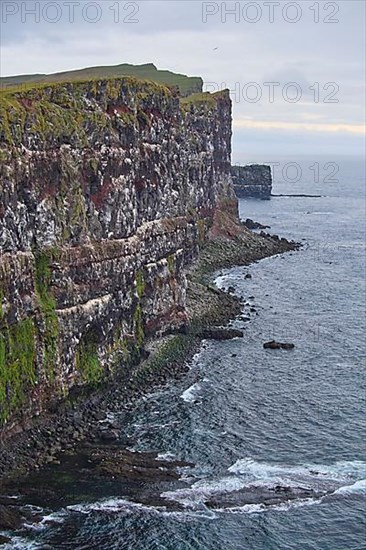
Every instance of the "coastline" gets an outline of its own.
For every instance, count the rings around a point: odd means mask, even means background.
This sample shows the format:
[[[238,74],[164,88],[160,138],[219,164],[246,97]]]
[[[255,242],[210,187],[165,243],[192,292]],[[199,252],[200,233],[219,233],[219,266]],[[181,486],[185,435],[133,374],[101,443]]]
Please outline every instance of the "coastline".
[[[240,222],[220,211],[216,215],[206,243],[202,248],[197,260],[188,271],[187,308],[189,323],[178,333],[150,339],[146,345],[145,359],[133,367],[131,375],[128,379],[116,378],[103,387],[80,399],[67,400],[55,411],[50,411],[36,419],[28,430],[20,432],[4,443],[0,452],[0,491],[15,490],[18,482],[30,472],[37,470],[46,464],[59,463],[59,455],[75,453],[80,445],[109,444],[117,439],[112,422],[108,423],[108,413],[125,408],[128,404],[154,389],[176,379],[189,370],[189,362],[198,350],[209,329],[216,327],[222,327],[242,313],[242,300],[236,296],[218,289],[212,282],[218,270],[239,265],[248,265],[264,258],[298,249],[300,245],[274,236],[252,233]]]

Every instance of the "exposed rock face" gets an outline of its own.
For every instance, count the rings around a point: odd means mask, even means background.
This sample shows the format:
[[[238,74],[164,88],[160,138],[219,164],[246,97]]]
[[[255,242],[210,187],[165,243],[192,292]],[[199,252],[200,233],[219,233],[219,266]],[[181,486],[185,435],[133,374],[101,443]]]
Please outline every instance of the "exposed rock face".
[[[295,345],[292,343],[281,343],[273,340],[263,344],[263,348],[266,349],[284,349],[288,350],[290,349],[294,349]]]
[[[270,199],[272,188],[272,175],[270,166],[262,165],[249,165],[247,166],[232,166],[231,169],[232,179],[236,195],[240,198],[250,197],[264,199]]]
[[[68,394],[73,387],[94,384],[117,369],[126,369],[138,357],[146,335],[180,326],[185,323],[186,285],[184,269],[196,255],[217,206],[224,201],[235,206],[230,180],[231,104],[228,92],[201,94],[180,100],[176,92],[162,86],[129,78],[47,85],[20,92],[3,92],[1,97],[0,145],[0,422],[8,432],[11,427],[37,414],[52,401]]]
[[[252,219],[248,218],[244,221],[246,222],[243,222],[246,227],[251,230],[262,229],[270,229],[270,226],[262,225],[261,223],[253,221]]]

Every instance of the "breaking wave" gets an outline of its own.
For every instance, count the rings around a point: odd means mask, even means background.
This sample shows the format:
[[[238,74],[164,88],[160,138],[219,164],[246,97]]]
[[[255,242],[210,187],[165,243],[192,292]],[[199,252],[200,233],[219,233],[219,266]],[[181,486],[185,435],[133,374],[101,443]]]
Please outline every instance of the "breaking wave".
[[[292,465],[271,464],[263,462],[258,462],[250,458],[246,458],[237,461],[232,466],[228,468],[229,476],[214,480],[206,479],[197,481],[187,488],[164,492],[160,495],[165,499],[175,501],[187,508],[196,508],[213,501],[215,502],[215,511],[221,512],[246,513],[261,512],[270,508],[283,511],[291,508],[319,503],[327,496],[338,495],[344,496],[354,493],[364,493],[366,488],[365,472],[366,468],[366,463],[359,461],[348,461],[337,462],[331,465],[314,464]],[[227,503],[221,507],[220,500],[224,502],[228,497],[237,495],[238,505]],[[257,502],[240,504],[240,497],[244,500],[252,499]]]
[[[195,383],[182,393],[181,398],[186,402],[191,402],[191,403],[196,401],[198,397],[198,393],[201,389],[201,385],[199,383]]]

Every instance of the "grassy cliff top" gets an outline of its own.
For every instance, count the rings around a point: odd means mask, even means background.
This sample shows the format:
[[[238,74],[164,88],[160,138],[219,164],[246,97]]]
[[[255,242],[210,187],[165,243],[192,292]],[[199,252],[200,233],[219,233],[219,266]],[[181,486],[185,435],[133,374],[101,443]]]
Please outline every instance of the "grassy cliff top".
[[[166,85],[149,80],[145,80],[133,77],[100,77],[90,78],[70,79],[55,81],[33,81],[29,80],[21,83],[14,83],[5,87],[0,88],[0,102],[3,104],[10,100],[19,100],[23,98],[38,100],[50,99],[54,101],[59,101],[61,97],[65,97],[65,92],[74,93],[76,102],[80,97],[80,93],[88,91],[92,91],[94,96],[98,96],[98,92],[106,95],[106,99],[116,99],[121,91],[120,88],[136,94],[143,93],[161,93],[166,96],[171,96],[175,92]]]
[[[99,78],[86,80],[63,82],[29,82],[10,87],[3,88],[0,92],[0,145],[20,145],[27,136],[31,135],[45,143],[73,143],[77,146],[87,146],[89,132],[99,129],[101,132],[112,123],[107,110],[116,103],[123,103],[123,111],[120,116],[126,124],[133,124],[139,112],[143,113],[145,109],[158,108],[163,112],[170,108],[171,102],[177,100],[174,90],[152,81],[142,80],[132,77],[121,77],[119,78]]]
[[[215,93],[205,92],[195,93],[185,97],[181,98],[181,104],[184,109],[188,109],[192,106],[214,106],[220,98],[226,99],[230,98],[229,91],[227,90],[221,90]]]
[[[20,75],[0,78],[0,87],[4,88],[16,86],[20,84],[63,82],[86,80],[90,80],[100,78],[111,78],[116,77],[129,76],[145,80],[150,80],[168,86],[177,86],[182,96],[186,96],[194,93],[198,93],[202,91],[203,82],[200,77],[191,77],[181,74],[165,70],[159,70],[153,63],[140,65],[124,64],[112,66],[99,66],[57,73],[49,74]]]
[[[151,109],[162,112],[171,113],[174,103],[179,101],[179,94],[169,87],[150,80],[143,80],[133,77],[119,77],[51,82],[27,82],[0,90],[0,146],[19,145],[26,142],[36,148],[38,142],[47,143],[51,146],[67,142],[77,147],[84,147],[88,145],[91,132],[110,132],[112,121],[111,114],[117,106],[119,121],[130,127],[149,122]],[[197,93],[180,99],[182,111],[215,109],[219,100],[228,98],[228,90],[215,93]]]

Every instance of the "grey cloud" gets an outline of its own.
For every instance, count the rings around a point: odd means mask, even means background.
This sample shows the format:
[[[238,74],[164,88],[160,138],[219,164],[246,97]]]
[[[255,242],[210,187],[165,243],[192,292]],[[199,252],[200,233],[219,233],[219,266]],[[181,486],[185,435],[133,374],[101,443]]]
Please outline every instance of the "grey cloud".
[[[130,11],[123,9],[127,2],[120,2],[120,23],[113,23],[113,12],[109,9],[116,1],[103,0],[103,18],[94,24],[83,21],[77,9],[75,23],[70,23],[63,17],[56,25],[42,21],[37,24],[30,18],[24,24],[15,15],[2,24],[1,46],[1,75],[40,72],[54,72],[93,65],[154,62],[158,67],[192,75],[201,75],[207,84],[233,89],[234,115],[237,119],[269,120],[304,122],[307,118],[327,123],[361,124],[364,119],[364,22],[365,3],[357,1],[338,1],[340,22],[335,24],[315,23],[311,19],[313,12],[309,9],[313,1],[299,1],[304,15],[298,23],[290,24],[279,17],[272,24],[264,16],[258,23],[250,24],[242,20],[235,24],[233,16],[223,23],[219,14],[208,18],[207,23],[202,23],[202,1],[139,1],[138,23],[129,24],[122,20]],[[284,83],[294,81],[301,86],[303,93],[301,101],[293,106],[279,96],[271,105],[264,95],[257,104],[236,98],[235,89],[253,81],[262,86],[264,82],[277,81]],[[319,81],[323,100],[324,94],[322,88],[326,82],[336,82],[339,86],[339,104],[314,103],[309,87]],[[234,130],[234,144],[239,141],[238,130]],[[328,147],[335,147],[338,142],[330,139]],[[264,148],[269,146],[262,131]],[[321,10],[328,2],[320,2]],[[349,135],[342,138],[349,143]],[[83,0],[80,4],[85,5],[89,1]],[[35,3],[28,0],[28,7]],[[235,2],[228,2],[230,8]]]

